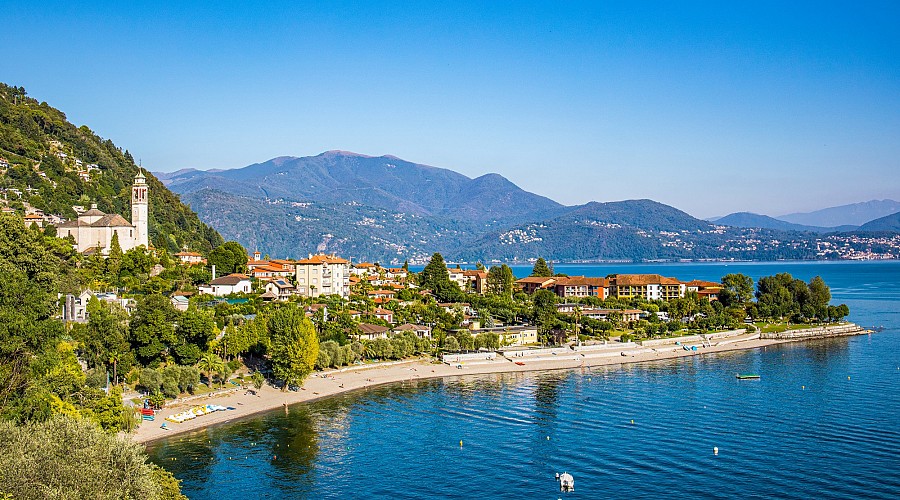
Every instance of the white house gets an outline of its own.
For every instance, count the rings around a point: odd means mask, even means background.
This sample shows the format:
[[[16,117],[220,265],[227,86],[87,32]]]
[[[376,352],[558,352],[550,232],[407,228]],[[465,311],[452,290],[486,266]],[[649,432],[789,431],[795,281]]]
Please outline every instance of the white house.
[[[235,273],[212,280],[209,285],[202,285],[198,288],[201,294],[210,294],[216,296],[225,296],[236,293],[250,293],[252,288],[250,279],[245,275]]]
[[[415,333],[417,337],[422,338],[432,338],[432,332],[430,328],[426,326],[406,323],[392,329],[396,333],[407,332],[407,331]]]

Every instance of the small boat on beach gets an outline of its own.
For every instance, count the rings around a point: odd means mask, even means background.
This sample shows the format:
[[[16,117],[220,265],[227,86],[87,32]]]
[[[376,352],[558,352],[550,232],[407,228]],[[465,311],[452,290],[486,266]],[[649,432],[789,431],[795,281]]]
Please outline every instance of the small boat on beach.
[[[740,380],[760,379],[760,375],[756,374],[736,374],[736,378]]]
[[[526,365],[524,364],[526,363],[519,361],[518,361],[514,363],[517,365],[522,366]]]

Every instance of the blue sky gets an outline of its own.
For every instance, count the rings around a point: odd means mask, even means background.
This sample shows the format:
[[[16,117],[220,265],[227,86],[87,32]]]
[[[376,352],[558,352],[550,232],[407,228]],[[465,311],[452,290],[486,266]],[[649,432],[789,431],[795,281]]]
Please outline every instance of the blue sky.
[[[373,155],[387,154],[476,176],[497,171],[522,187],[567,204],[649,197],[703,218],[743,210],[775,215],[873,199],[900,197],[900,2],[719,2],[697,3],[667,2],[288,2],[282,3],[220,2],[170,6],[133,2],[0,2],[0,81],[26,87],[30,95],[62,109],[75,124],[85,124],[129,150],[151,170],[234,168],[284,155],[305,156],[335,148]]]

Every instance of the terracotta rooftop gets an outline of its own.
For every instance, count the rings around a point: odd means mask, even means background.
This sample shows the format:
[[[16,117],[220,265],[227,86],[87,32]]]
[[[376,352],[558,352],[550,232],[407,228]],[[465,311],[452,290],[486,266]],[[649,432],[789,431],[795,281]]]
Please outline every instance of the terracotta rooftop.
[[[616,286],[644,286],[652,284],[677,285],[681,284],[679,280],[675,278],[664,277],[658,274],[620,274],[615,277]]]
[[[297,264],[309,265],[310,264],[346,264],[350,262],[346,260],[332,255],[318,254],[316,255],[312,255],[308,258],[297,261]]]
[[[358,326],[359,330],[364,334],[378,334],[388,332],[389,328],[383,326],[370,324],[366,323],[360,323]]]

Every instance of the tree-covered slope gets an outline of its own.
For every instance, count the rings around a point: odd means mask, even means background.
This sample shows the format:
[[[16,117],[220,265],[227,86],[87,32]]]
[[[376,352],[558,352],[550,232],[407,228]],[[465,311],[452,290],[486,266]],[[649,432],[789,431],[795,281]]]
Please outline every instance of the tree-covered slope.
[[[458,258],[466,260],[478,259],[504,261],[527,259],[542,255],[551,255],[555,258],[578,261],[621,260],[637,261],[685,259],[739,259],[762,260],[815,258],[815,242],[808,234],[760,229],[725,228],[697,219],[673,207],[650,200],[627,200],[604,203],[593,202],[577,207],[560,216],[487,233],[457,251]]]
[[[111,140],[101,138],[85,125],[77,127],[68,121],[63,112],[27,96],[25,90],[0,83],[0,155],[8,166],[0,162],[0,185],[11,206],[26,203],[49,214],[57,214],[69,219],[75,216],[73,205],[88,206],[95,202],[103,212],[120,214],[130,220],[130,191],[133,179],[139,168],[129,153],[116,146]],[[223,241],[218,233],[198,219],[197,215],[152,175],[146,175],[151,192],[149,228],[151,243],[158,248],[174,252],[186,248],[206,252]]]
[[[900,232],[900,211],[868,222],[859,227],[858,232]]]

